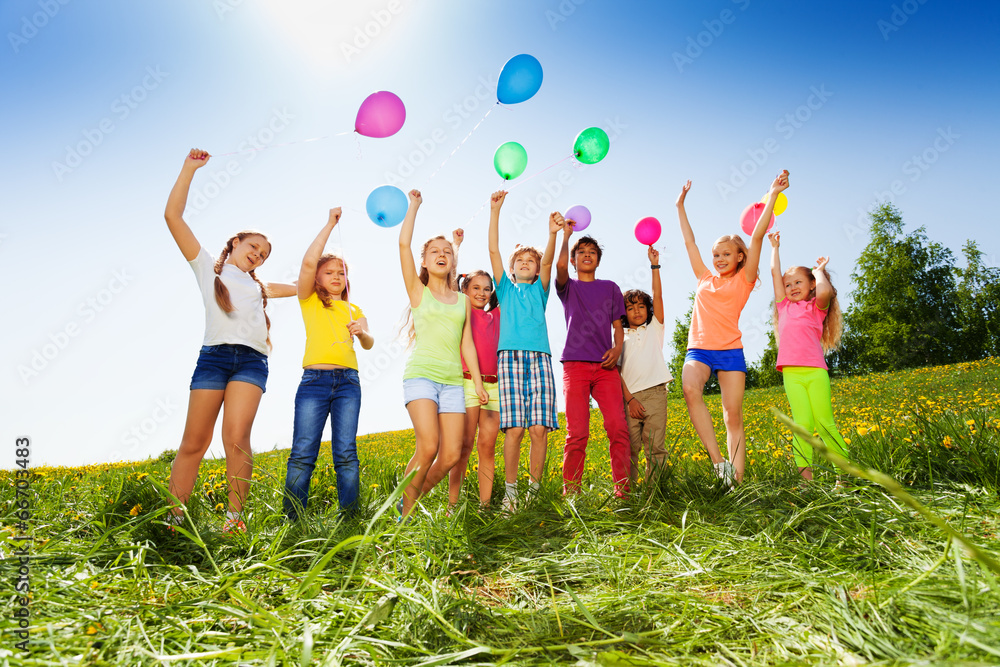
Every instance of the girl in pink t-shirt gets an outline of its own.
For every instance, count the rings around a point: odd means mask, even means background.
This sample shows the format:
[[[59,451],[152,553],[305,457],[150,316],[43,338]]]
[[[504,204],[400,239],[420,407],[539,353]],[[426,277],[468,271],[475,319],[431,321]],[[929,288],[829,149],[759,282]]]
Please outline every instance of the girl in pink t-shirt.
[[[829,374],[824,354],[838,346],[842,328],[842,322],[836,289],[831,285],[826,266],[829,259],[821,256],[812,270],[799,266],[792,267],[782,274],[779,255],[780,233],[768,234],[772,248],[771,271],[774,290],[774,318],[776,338],[778,345],[777,368],[783,375],[784,385],[794,421],[810,431],[817,431],[828,448],[847,458],[846,445],[834,422]],[[793,442],[793,453],[802,478],[812,480],[812,447],[796,435]]]
[[[788,171],[783,171],[772,183],[763,212],[753,232],[749,250],[739,235],[722,236],[712,247],[712,263],[719,275],[714,275],[701,258],[684,205],[692,181],[687,181],[676,202],[680,224],[691,266],[698,281],[689,332],[688,348],[682,372],[682,388],[691,421],[703,445],[711,458],[716,475],[731,487],[744,477],[746,450],[742,407],[745,388],[746,366],[738,324],[740,315],[757,281],[759,260],[765,234],[778,194],[788,188]],[[715,434],[712,418],[703,397],[704,386],[714,372],[717,376],[720,388],[727,439],[728,461],[722,456]]]

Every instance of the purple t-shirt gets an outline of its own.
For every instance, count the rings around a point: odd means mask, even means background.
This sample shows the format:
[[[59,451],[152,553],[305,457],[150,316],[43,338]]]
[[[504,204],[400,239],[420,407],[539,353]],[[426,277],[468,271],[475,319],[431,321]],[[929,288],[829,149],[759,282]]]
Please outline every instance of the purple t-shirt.
[[[613,347],[613,323],[625,315],[624,299],[621,290],[614,281],[600,280],[584,282],[570,278],[562,287],[557,286],[557,294],[564,307],[564,312],[567,325],[567,335],[561,361],[583,361],[600,363],[604,354]]]

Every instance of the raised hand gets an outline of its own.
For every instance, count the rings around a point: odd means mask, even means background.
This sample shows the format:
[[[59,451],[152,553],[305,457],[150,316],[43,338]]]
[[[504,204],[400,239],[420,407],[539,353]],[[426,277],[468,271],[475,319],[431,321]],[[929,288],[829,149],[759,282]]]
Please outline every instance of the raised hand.
[[[789,174],[788,170],[783,170],[774,180],[771,186],[771,191],[776,193],[781,192],[789,187]]]
[[[464,231],[462,228],[458,228],[453,231],[452,239],[454,245],[456,249],[460,247],[464,239]]]
[[[555,234],[567,224],[567,222],[559,212],[554,212],[550,214],[549,223],[549,228],[550,234]]]
[[[414,205],[419,206],[422,204],[422,196],[420,191],[416,189],[412,189],[408,194],[410,205]]]
[[[207,163],[211,156],[208,152],[197,148],[192,148],[185,160],[184,168],[198,169],[202,167]]]
[[[647,255],[651,265],[658,265],[660,255],[659,251],[655,249],[651,244],[647,251]]]
[[[504,202],[506,196],[509,192],[502,190],[498,190],[491,195],[490,202],[491,210],[499,210],[502,206]]]
[[[692,182],[691,180],[687,180],[685,184],[682,187],[682,189],[677,199],[676,204],[678,206],[683,206],[687,194],[691,188]]]
[[[780,247],[780,232],[776,232],[768,233],[767,238],[769,239],[771,247],[776,248]]]
[[[331,228],[336,226],[340,219],[342,214],[342,208],[340,207],[330,208],[329,215],[328,224],[331,224]]]
[[[816,261],[816,265],[813,270],[816,271],[823,271],[826,267],[829,261],[829,257],[819,257]]]

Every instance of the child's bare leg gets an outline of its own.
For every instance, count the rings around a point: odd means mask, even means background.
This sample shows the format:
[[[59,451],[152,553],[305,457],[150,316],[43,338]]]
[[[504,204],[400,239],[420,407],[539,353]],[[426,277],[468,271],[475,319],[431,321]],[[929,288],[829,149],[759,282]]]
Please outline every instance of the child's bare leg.
[[[428,399],[416,399],[408,403],[406,407],[414,427],[415,439],[415,452],[404,470],[404,477],[416,470],[414,477],[405,489],[402,500],[402,516],[408,516],[414,504],[419,497],[425,479],[439,448],[439,438],[438,407],[435,401]]]
[[[215,425],[225,394],[224,390],[195,389],[190,392],[188,411],[182,440],[172,465],[168,488],[176,503],[171,512],[179,516],[181,512],[180,504],[186,503],[192,492],[197,476],[199,465],[210,445]]]
[[[506,483],[516,483],[520,456],[520,447],[523,437],[525,428],[521,427],[511,427],[505,432],[504,445],[505,479]]]
[[[226,456],[227,478],[229,486],[228,508],[230,512],[240,513],[248,496],[253,467],[253,461],[250,438],[253,423],[263,392],[258,386],[248,382],[232,381],[227,384],[224,396],[224,405],[222,425],[222,437]]]
[[[723,416],[727,431],[727,446],[729,458],[735,469],[735,480],[739,483],[743,478],[745,470],[746,447],[743,414],[743,401],[745,390],[745,373],[738,371],[719,371],[718,376],[722,398]]]
[[[479,483],[480,500],[481,504],[489,504],[492,494],[492,490],[495,473],[495,458],[496,442],[499,430],[500,418],[499,412],[484,409],[480,414],[479,433],[477,443],[477,448],[479,459],[478,477]]]
[[[689,361],[684,364],[682,372],[682,385],[684,397],[692,424],[713,463],[718,463],[724,460],[719,449],[715,434],[711,416],[703,397],[704,386],[712,374],[708,365],[695,361]]]
[[[544,470],[547,451],[547,428],[543,425],[533,425],[528,428],[530,440],[529,459],[529,475],[532,483],[540,483]]]
[[[449,505],[457,505],[460,495],[461,487],[465,478],[468,464],[475,441],[476,430],[478,426],[480,407],[466,407],[465,429],[461,454],[458,462],[449,472]],[[425,481],[424,487],[421,494],[425,494],[431,490]]]

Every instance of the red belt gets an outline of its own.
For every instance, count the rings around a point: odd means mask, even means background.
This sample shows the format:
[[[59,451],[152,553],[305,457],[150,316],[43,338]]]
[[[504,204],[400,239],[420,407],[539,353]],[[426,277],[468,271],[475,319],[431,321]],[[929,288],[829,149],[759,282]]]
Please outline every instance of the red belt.
[[[481,375],[483,383],[497,383],[498,381],[497,375]],[[463,371],[463,377],[466,379],[472,380],[471,372],[467,371]]]

